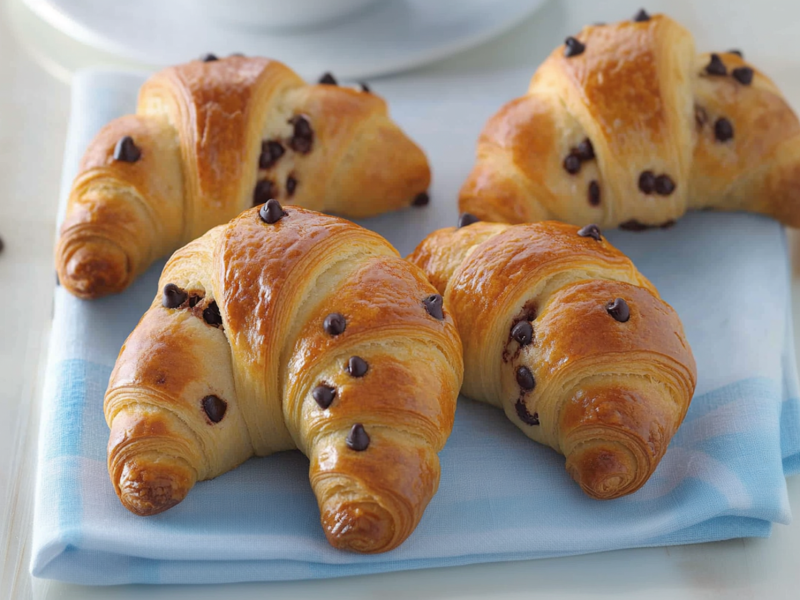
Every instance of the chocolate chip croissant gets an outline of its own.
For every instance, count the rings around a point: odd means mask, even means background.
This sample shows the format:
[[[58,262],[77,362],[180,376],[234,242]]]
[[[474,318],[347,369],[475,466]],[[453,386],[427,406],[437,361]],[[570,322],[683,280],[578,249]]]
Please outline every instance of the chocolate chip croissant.
[[[105,416],[110,429],[107,470],[122,504],[137,515],[154,515],[181,502],[196,482],[224,474],[252,456],[299,448],[310,460],[310,482],[319,504],[324,533],[334,547],[363,552],[384,552],[397,546],[412,533],[439,484],[440,467],[437,455],[451,432],[463,370],[460,342],[453,321],[421,271],[398,256],[396,250],[380,236],[344,220],[272,201],[260,209],[249,209],[227,225],[218,227],[173,254],[162,274],[159,294],[121,350],[105,398]]]
[[[518,223],[554,219],[579,225],[594,221],[602,227],[640,228],[667,225],[690,209],[748,210],[767,214],[789,225],[800,227],[800,123],[775,84],[745,61],[739,51],[697,55],[691,33],[663,14],[651,17],[642,11],[630,22],[586,27],[551,54],[534,75],[526,95],[505,105],[487,124],[478,142],[477,161],[460,194],[460,209],[488,221]]]
[[[479,222],[456,229],[442,229],[429,235],[408,259],[423,268],[454,316],[464,346],[464,396],[503,408],[508,418],[533,440],[548,445],[566,457],[566,469],[588,496],[607,500],[634,492],[650,478],[684,417],[695,389],[696,365],[678,316],[628,258],[609,244],[594,225],[581,229],[554,221],[514,226]]]
[[[219,60],[212,57],[167,69],[151,77],[140,90],[137,113],[111,122],[95,136],[84,157],[70,194],[55,258],[61,283],[77,297],[94,298],[123,290],[150,264],[250,207],[276,197],[311,209],[334,212],[357,219],[425,201],[431,174],[424,153],[389,119],[386,103],[373,93],[326,84],[309,85],[283,64],[262,58],[231,57]]]

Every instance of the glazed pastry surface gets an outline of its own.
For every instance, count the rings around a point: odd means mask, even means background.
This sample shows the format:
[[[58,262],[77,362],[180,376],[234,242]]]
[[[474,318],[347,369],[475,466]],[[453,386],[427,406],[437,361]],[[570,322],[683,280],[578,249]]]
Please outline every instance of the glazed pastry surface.
[[[512,225],[478,222],[465,227],[438,230],[427,237],[408,259],[422,268],[441,295],[456,321],[463,345],[465,373],[462,393],[470,398],[497,406],[531,439],[547,445],[565,456],[567,471],[590,497],[609,500],[635,491],[651,477],[687,410],[696,384],[696,365],[678,316],[626,256],[610,245],[594,225],[583,229],[557,222]]]
[[[286,65],[266,59],[235,56],[206,62],[198,60],[163,70],[152,77],[141,87],[136,114],[114,120],[100,131],[87,149],[72,187],[55,257],[60,280],[71,293],[87,299],[121,291],[153,262],[249,208],[272,198],[313,209],[361,218],[401,208],[424,196],[431,177],[425,154],[389,118],[386,102],[372,93],[328,84],[308,85]]]
[[[668,225],[690,209],[746,210],[767,214],[793,227],[800,227],[800,122],[774,83],[735,52],[697,54],[691,33],[667,16],[644,17],[611,25],[588,26],[552,53],[534,74],[526,95],[506,104],[486,125],[478,142],[477,161],[460,194],[460,209],[487,221],[519,223],[554,219],[575,224],[596,223],[604,228],[617,227],[636,229]]]
[[[226,225],[217,227],[173,254],[163,272],[158,296],[122,348],[105,397],[105,416],[110,429],[107,468],[122,505],[138,515],[154,515],[179,503],[196,483],[223,474],[249,458],[297,448],[310,459],[310,483],[318,501],[323,529],[332,546],[362,552],[384,552],[397,546],[412,533],[439,484],[440,468],[437,455],[452,430],[456,400],[463,372],[460,342],[449,311],[436,311],[442,300],[420,270],[398,256],[396,250],[381,237],[350,222],[293,206],[282,208],[274,201],[272,214],[254,207]]]

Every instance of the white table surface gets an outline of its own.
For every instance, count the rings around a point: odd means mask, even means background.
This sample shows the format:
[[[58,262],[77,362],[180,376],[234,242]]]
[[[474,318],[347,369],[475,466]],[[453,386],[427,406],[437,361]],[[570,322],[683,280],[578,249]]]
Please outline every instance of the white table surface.
[[[0,337],[0,598],[93,599],[315,598],[338,599],[425,597],[438,599],[550,597],[565,599],[614,598],[685,599],[800,598],[800,524],[775,527],[771,539],[748,539],[698,545],[621,551],[577,557],[447,568],[320,581],[216,586],[135,586],[91,588],[33,579],[28,574],[32,481],[39,402],[55,280],[52,258],[58,189],[69,108],[69,79],[74,69],[91,65],[134,66],[76,43],[40,22],[15,0],[0,0],[0,233],[6,247],[0,255],[0,293],[3,321]],[[796,109],[800,110],[800,0],[669,0],[646,3],[650,12],[666,11],[693,30],[700,50],[742,48],[749,59],[773,78]],[[500,39],[426,69],[429,73],[526,65],[532,70],[562,38],[587,23],[628,18],[640,8],[640,0],[552,0],[543,10]],[[800,325],[800,235],[789,232],[793,267],[794,321]],[[800,476],[787,481],[793,512],[800,515]],[[800,345],[800,327],[795,326],[795,341]]]

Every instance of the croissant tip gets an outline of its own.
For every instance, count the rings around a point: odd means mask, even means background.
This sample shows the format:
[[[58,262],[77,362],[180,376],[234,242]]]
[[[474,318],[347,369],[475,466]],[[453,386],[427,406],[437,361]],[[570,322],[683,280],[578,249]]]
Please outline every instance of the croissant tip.
[[[604,500],[617,498],[631,493],[640,487],[647,478],[637,478],[637,464],[630,465],[630,458],[624,450],[613,448],[594,448],[590,447],[572,454],[567,459],[566,469],[587,495],[595,499]]]
[[[399,541],[395,539],[395,526],[393,517],[387,510],[373,502],[348,502],[327,508],[323,511],[321,519],[325,534],[330,544],[337,549],[346,550],[361,553],[381,553],[392,549],[398,545]]]
[[[100,242],[87,242],[79,245],[59,271],[59,276],[63,285],[78,296],[86,298],[94,298],[121,291],[126,287],[129,279],[129,268],[127,256],[116,244],[112,244]]]
[[[187,465],[178,463],[161,464],[155,463],[140,464],[135,461],[124,464],[119,481],[118,494],[121,502],[131,512],[140,516],[151,516],[165,511],[181,502],[186,496],[195,483],[195,477],[193,472]]]

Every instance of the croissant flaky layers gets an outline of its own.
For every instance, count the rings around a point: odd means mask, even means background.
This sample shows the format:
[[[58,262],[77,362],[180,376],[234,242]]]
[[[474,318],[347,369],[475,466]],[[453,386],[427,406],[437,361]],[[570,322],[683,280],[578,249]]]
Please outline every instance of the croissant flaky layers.
[[[122,348],[105,397],[105,416],[110,429],[108,464],[110,478],[124,506],[138,515],[153,515],[180,503],[195,483],[225,473],[252,456],[299,448],[310,460],[310,480],[319,505],[323,529],[332,546],[363,552],[382,552],[394,548],[409,536],[438,487],[440,468],[437,455],[452,430],[456,401],[463,373],[460,341],[453,320],[421,270],[399,257],[395,249],[381,237],[347,221],[272,201],[260,209],[250,209],[227,225],[215,228],[175,253],[164,268],[158,296]]]
[[[460,192],[460,209],[487,221],[518,223],[554,219],[580,225],[593,222],[603,227],[641,228],[667,225],[690,209],[746,210],[764,213],[794,227],[800,226],[800,122],[772,81],[745,61],[739,51],[697,55],[691,34],[667,16],[639,13],[634,20],[611,25],[588,26],[553,52],[534,74],[526,95],[506,104],[487,124],[478,141],[477,162]]]
[[[235,56],[219,60],[196,61],[159,72],[141,87],[136,114],[114,120],[99,132],[85,153],[70,194],[56,254],[57,271],[63,286],[78,297],[93,298],[121,291],[157,258],[162,257],[256,204],[275,198],[310,208],[360,218],[426,201],[431,172],[424,154],[389,118],[385,101],[370,92],[330,84],[308,85],[286,65],[265,59]]]
[[[567,224],[548,222],[514,226],[479,222],[456,229],[442,229],[429,235],[408,259],[420,266],[440,293],[457,324],[463,346],[465,372],[462,393],[467,397],[500,407],[527,436],[565,455],[567,470],[589,496],[606,500],[628,494],[642,486],[654,471],[686,413],[695,387],[697,367],[675,310],[660,299],[657,291],[623,254],[609,244],[595,225],[579,229]]]

